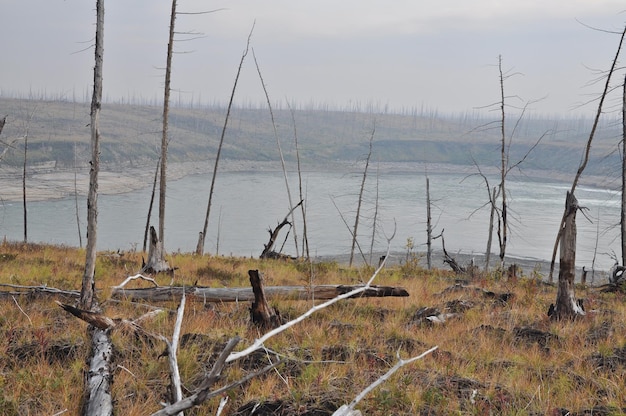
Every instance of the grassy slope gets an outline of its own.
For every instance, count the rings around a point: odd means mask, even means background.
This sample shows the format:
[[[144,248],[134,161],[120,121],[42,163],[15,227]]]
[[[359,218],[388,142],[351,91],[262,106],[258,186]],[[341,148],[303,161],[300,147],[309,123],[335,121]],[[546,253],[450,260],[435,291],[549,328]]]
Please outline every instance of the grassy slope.
[[[274,414],[331,414],[333,409],[351,400],[355,395],[394,364],[397,351],[405,359],[438,344],[436,353],[402,369],[357,406],[367,415],[466,414],[560,414],[563,408],[578,412],[596,407],[597,414],[621,414],[616,409],[626,407],[626,354],[624,350],[626,308],[622,294],[603,294],[593,289],[576,289],[590,314],[575,322],[550,322],[545,313],[556,296],[556,288],[542,284],[531,274],[517,280],[500,281],[490,276],[477,276],[469,284],[498,293],[513,292],[513,297],[504,304],[473,289],[451,289],[456,277],[445,271],[426,272],[410,263],[383,271],[376,283],[403,286],[412,294],[409,298],[376,298],[342,301],[269,341],[266,346],[293,359],[272,372],[230,392],[226,414],[250,414],[240,409],[251,401],[264,400],[266,407],[282,408]],[[85,324],[61,310],[49,297],[41,296],[1,296],[0,309],[0,415],[54,414],[67,408],[67,414],[78,414],[89,347]],[[168,366],[162,355],[164,345],[121,332],[114,332],[115,358],[113,393],[117,415],[146,415],[160,408],[159,402],[167,400]],[[239,349],[250,344],[259,334],[249,323],[247,304],[204,305],[189,301],[182,330],[184,341],[179,353],[180,369],[185,389],[192,392],[224,341],[237,334],[244,337]],[[85,252],[69,248],[3,243],[0,247],[0,283],[79,289]],[[173,254],[168,261],[178,268],[174,281],[175,285],[248,286],[247,269],[258,269],[264,273],[267,285],[306,284],[309,280],[309,266],[295,263]],[[107,316],[134,319],[153,309],[152,305],[107,301],[109,289],[140,268],[140,253],[126,253],[121,257],[99,253],[96,280]],[[352,283],[368,278],[372,270],[343,268],[334,263],[315,264],[314,283]],[[265,353],[229,366],[224,376],[231,381],[266,364]],[[458,315],[440,326],[418,320],[421,307],[435,307],[447,312],[458,311]],[[149,330],[171,337],[175,313],[163,313],[142,324]],[[309,307],[308,303],[272,299],[283,315],[294,318]],[[217,398],[186,414],[216,414]],[[156,305],[174,312],[176,303]],[[170,278],[158,275],[159,284],[170,284]]]
[[[499,131],[492,123],[497,119],[466,115],[441,116],[427,113],[381,114],[319,110],[296,110],[294,115],[302,162],[308,164],[342,160],[353,162],[366,154],[372,127],[376,124],[374,159],[383,162],[421,162],[472,165],[472,157],[483,166],[499,166]],[[89,159],[89,109],[86,103],[31,101],[1,98],[0,113],[9,115],[2,137],[5,142],[24,134],[28,127],[30,164],[54,161],[59,167],[74,166],[75,152],[77,164],[86,164]],[[161,108],[142,105],[104,104],[101,122],[103,163],[122,165],[141,165],[156,160],[159,154]],[[550,132],[523,165],[527,169],[547,169],[573,173],[578,166],[583,146],[591,129],[589,120],[555,120],[530,116],[517,126],[510,150],[511,163],[517,162],[543,133]],[[213,108],[174,108],[171,113],[169,159],[173,161],[212,160],[215,154],[226,110]],[[223,151],[223,158],[262,161],[279,160],[270,116],[268,110],[239,108],[232,111]],[[619,124],[606,119],[598,133],[587,173],[607,174],[618,162]],[[278,133],[287,161],[295,160],[293,115],[287,110],[276,109],[274,114]],[[24,151],[18,146],[4,157],[3,164],[21,166]],[[506,125],[511,129],[517,124],[513,114]],[[30,113],[34,118],[27,122]]]

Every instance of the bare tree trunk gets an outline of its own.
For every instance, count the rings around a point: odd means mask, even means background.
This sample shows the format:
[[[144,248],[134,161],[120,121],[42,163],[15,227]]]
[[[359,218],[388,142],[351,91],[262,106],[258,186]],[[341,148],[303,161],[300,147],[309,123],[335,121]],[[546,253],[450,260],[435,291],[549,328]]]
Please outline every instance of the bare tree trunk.
[[[142,252],[146,251],[149,229],[150,229],[150,222],[152,214],[153,205],[155,197],[156,187],[157,182],[160,169],[161,158],[159,157],[155,171],[151,196],[150,201],[144,233],[143,246]]]
[[[372,264],[372,259],[377,228],[377,223],[379,207],[379,167],[377,167],[376,180],[376,194],[375,199],[374,214],[372,224],[372,231],[370,247],[369,264]]]
[[[253,55],[258,74],[260,79],[270,113],[274,133],[279,153],[288,197],[289,206],[291,210],[291,222],[294,232],[294,240],[296,253],[296,257],[299,257],[298,241],[296,232],[294,210],[287,174],[285,162],[279,138],[277,133],[275,121],[270,99],[255,55],[253,50]]]
[[[165,208],[167,161],[168,137],[168,127],[171,77],[173,48],[175,29],[176,10],[177,0],[172,0],[167,56],[166,67],[164,92],[163,119],[161,150],[160,182],[159,201],[159,233],[160,241],[164,244],[165,238],[164,230],[165,222]]]
[[[426,180],[426,197],[427,219],[427,264],[428,270],[432,270],[432,234],[431,211],[431,206],[429,186],[429,178],[427,175]]]
[[[196,249],[196,254],[201,255],[204,253],[204,245],[206,237],[215,184],[216,177],[223,143],[228,123],[236,89],[244,60],[248,53],[250,41],[254,29],[254,25],[250,32],[247,40],[246,47],[242,55],[231,94],[223,127],[222,130],[215,161],[211,183],[207,208],[203,229],[200,235]]]
[[[27,209],[26,186],[26,176],[27,160],[28,138],[28,129],[24,139],[24,147],[23,170],[22,184],[23,206],[23,224],[24,226],[23,233],[24,240],[25,244],[28,240],[27,225]]]
[[[301,202],[305,200],[303,192],[301,167],[298,143],[298,140],[296,124],[295,115],[293,110],[289,104],[289,102],[287,102],[291,115],[294,131],[294,137],[296,153],[298,174],[299,192]],[[305,255],[307,260],[309,260],[310,256],[308,240],[305,203],[301,204],[301,209],[303,224],[303,255]]]
[[[626,191],[626,120],[626,75],[623,88],[622,124],[623,129],[622,140],[622,165],[621,204],[621,213],[620,217],[621,235],[622,261],[622,266],[626,266]]]
[[[75,209],[77,226],[78,230],[79,246],[82,250],[83,245],[82,242],[82,236],[80,224],[79,209],[78,198],[77,177],[76,154],[76,141],[74,144],[74,182],[75,204]]]
[[[97,16],[95,54],[94,81],[93,94],[91,104],[91,119],[90,123],[91,135],[92,158],[90,164],[90,177],[87,207],[88,213],[86,259],[81,291],[80,309],[91,310],[94,298],[94,278],[96,258],[97,226],[97,219],[98,179],[100,159],[100,134],[99,125],[102,95],[103,42],[104,18],[104,7],[103,0],[96,0]]]
[[[501,99],[500,107],[501,111],[501,176],[500,189],[502,205],[501,212],[501,220],[502,224],[499,242],[500,248],[499,259],[500,257],[500,269],[504,269],[504,263],[507,241],[507,231],[508,227],[507,214],[506,191],[505,183],[508,163],[508,159],[506,149],[505,118],[504,78],[502,70],[502,57],[499,55],[499,64]]]
[[[570,192],[572,194],[574,194],[576,189],[577,184],[588,162],[592,143],[602,112],[603,104],[608,92],[612,75],[614,73],[615,69],[626,33],[626,26],[621,34],[620,41],[610,69],[607,74],[605,86],[600,98],[595,118],[585,149],[582,161],[575,176]],[[553,249],[549,277],[549,281],[552,282],[556,256],[556,252],[561,238],[562,238],[561,234],[563,230],[567,211],[565,211],[562,217],[562,219]]]
[[[495,205],[496,195],[496,187],[494,187],[492,192],[489,188],[489,184],[487,182],[487,189],[490,194],[490,216],[489,225],[487,246],[485,256],[485,271],[488,272],[490,266],[491,250],[493,238],[493,230],[494,218],[497,210]]]
[[[358,202],[354,225],[352,233],[352,243],[349,264],[350,268],[353,264],[354,252],[356,247],[357,241],[357,236],[358,228],[360,217],[360,212],[362,204],[363,199],[363,195],[365,186],[369,164],[372,152],[373,140],[375,132],[375,126],[374,124],[370,138],[369,145],[369,149],[364,170],[360,189]]]
[[[91,107],[91,135],[92,157],[90,171],[90,179],[88,197],[88,213],[86,259],[79,304],[81,309],[92,310],[98,305],[94,295],[94,277],[96,260],[98,179],[100,158],[100,135],[99,124],[102,94],[102,83],[104,24],[104,0],[96,0],[97,21],[96,26],[95,51],[94,83]],[[110,361],[112,356],[112,345],[109,333],[105,330],[93,328],[92,335],[92,348],[89,371],[86,381],[86,389],[83,414],[108,416],[113,414],[113,406],[110,388],[112,377]]]
[[[576,214],[579,208],[577,200],[573,193],[568,192],[566,197],[564,226],[561,232],[562,237],[561,241],[559,279],[556,302],[556,306],[551,305],[549,315],[554,319],[573,318],[579,315],[586,314],[576,300],[574,292],[575,269],[576,247]]]

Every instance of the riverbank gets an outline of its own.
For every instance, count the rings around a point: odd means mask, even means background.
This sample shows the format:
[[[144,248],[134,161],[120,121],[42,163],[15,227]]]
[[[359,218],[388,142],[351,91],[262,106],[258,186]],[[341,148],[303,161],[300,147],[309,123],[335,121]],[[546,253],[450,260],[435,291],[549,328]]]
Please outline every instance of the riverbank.
[[[77,168],[58,168],[53,166],[43,165],[27,169],[26,192],[27,201],[39,201],[59,199],[76,195],[87,196],[89,184],[89,166],[85,165]],[[125,193],[153,186],[156,165],[127,165],[101,165],[98,181],[99,193],[108,195]],[[430,173],[457,174],[461,179],[477,173],[476,168],[472,166],[437,163],[404,163],[382,162],[376,168],[379,175],[387,172],[423,175]],[[4,201],[22,201],[23,197],[22,169],[4,167],[0,167],[0,199]],[[219,172],[283,171],[279,161],[259,161],[223,159],[219,165]],[[191,175],[212,173],[214,161],[170,162],[167,168],[168,180],[172,181]],[[302,171],[329,171],[362,173],[363,166],[345,161],[323,163],[306,163],[302,165]],[[560,182],[569,185],[572,177],[561,172],[540,170],[524,170],[522,180],[544,180],[548,177],[551,181]],[[599,187],[607,187],[607,177],[587,176],[581,179],[580,185]],[[497,168],[486,167],[481,169],[484,175],[499,175]],[[288,165],[288,171],[296,173],[295,166]]]

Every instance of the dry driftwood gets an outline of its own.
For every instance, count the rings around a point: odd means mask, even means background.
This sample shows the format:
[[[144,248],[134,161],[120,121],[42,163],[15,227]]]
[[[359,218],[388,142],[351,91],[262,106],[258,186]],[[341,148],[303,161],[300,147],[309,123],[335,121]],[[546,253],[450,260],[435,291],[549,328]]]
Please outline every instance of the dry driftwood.
[[[110,390],[110,386],[112,379],[111,366],[112,348],[112,343],[108,331],[96,328],[93,332],[92,337],[92,351],[88,376],[85,408],[83,414],[88,415],[113,415],[112,398]]]
[[[117,288],[112,290],[111,299],[127,299],[133,301],[166,301],[179,300],[184,290],[188,300],[212,303],[250,301],[254,301],[254,294],[252,288],[214,288],[197,286],[189,287],[166,286],[160,287],[129,289]],[[265,295],[276,297],[286,300],[310,300],[312,295],[314,299],[327,300],[352,291],[365,285],[317,285],[312,287],[304,286],[274,286],[264,287]],[[410,295],[403,287],[396,287],[371,285],[364,291],[352,297],[405,297]]]

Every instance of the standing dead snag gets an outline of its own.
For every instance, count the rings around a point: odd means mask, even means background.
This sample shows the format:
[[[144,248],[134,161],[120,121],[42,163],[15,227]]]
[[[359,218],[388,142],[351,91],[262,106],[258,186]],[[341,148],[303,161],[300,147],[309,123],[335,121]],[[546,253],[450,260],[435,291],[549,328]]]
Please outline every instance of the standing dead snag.
[[[552,319],[574,318],[579,315],[585,315],[582,305],[576,299],[574,293],[575,266],[576,244],[576,213],[580,208],[577,200],[573,193],[568,192],[566,197],[565,216],[564,226],[561,231],[560,256],[559,278],[556,305],[551,305],[548,314]]]
[[[266,258],[285,258],[289,257],[279,252],[281,251],[276,252],[273,248],[275,244],[281,229],[286,225],[292,226],[288,219],[295,209],[302,204],[305,200],[301,200],[299,203],[292,208],[290,210],[283,220],[274,230],[270,229],[268,230],[270,234],[270,238],[267,244],[264,244],[264,249],[260,256],[261,259]]]
[[[254,294],[255,299],[250,308],[251,321],[257,326],[263,329],[274,329],[282,324],[279,311],[275,308],[269,306],[265,297],[265,293],[263,288],[261,275],[258,270],[249,270],[250,281]]]
[[[164,254],[163,241],[158,239],[158,237],[155,229],[152,225],[150,228],[150,240],[148,256],[148,261],[144,264],[140,273],[151,273],[172,272],[173,270],[164,258]]]

